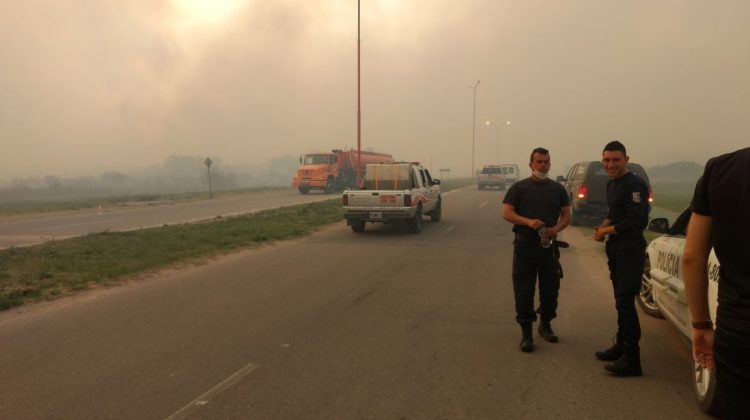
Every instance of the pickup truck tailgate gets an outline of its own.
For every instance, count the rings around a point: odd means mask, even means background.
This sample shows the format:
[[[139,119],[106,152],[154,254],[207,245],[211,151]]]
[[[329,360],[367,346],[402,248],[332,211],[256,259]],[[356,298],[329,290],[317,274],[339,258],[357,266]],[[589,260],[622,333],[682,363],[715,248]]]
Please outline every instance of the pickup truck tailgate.
[[[351,210],[353,208],[372,209],[388,209],[398,207],[404,207],[404,193],[369,192],[348,193],[348,206]]]

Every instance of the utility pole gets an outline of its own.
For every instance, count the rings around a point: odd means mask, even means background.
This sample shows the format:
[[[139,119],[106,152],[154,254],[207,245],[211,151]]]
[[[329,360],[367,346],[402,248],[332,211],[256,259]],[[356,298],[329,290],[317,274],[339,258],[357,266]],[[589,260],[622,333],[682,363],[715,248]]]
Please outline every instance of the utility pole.
[[[478,79],[475,85],[470,87],[473,91],[473,111],[472,134],[472,146],[471,169],[471,173],[470,177],[473,178],[475,177],[475,140],[476,118],[476,90],[480,82]]]

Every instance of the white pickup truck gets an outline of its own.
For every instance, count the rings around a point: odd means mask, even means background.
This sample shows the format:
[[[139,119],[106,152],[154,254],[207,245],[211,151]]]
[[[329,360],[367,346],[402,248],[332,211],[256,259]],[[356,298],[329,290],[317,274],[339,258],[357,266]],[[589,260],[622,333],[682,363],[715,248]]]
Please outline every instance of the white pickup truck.
[[[427,169],[418,163],[390,163],[367,164],[363,185],[358,189],[345,190],[342,197],[345,219],[353,231],[359,233],[364,231],[366,222],[377,223],[389,223],[395,220],[401,220],[406,222],[411,232],[416,233],[421,231],[423,215],[430,215],[432,222],[439,222],[441,218],[440,180],[432,178]]]
[[[506,189],[506,185],[512,184],[518,180],[519,174],[519,169],[517,165],[513,164],[502,164],[498,165],[484,165],[483,169],[477,176],[477,185],[479,190],[480,190],[490,187],[497,187],[502,190]]]

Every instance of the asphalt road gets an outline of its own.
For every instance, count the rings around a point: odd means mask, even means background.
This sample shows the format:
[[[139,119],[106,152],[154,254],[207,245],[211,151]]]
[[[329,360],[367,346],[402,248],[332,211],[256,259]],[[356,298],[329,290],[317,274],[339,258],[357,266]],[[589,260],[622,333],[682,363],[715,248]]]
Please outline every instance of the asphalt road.
[[[329,195],[312,192],[307,195],[301,195],[295,188],[260,191],[224,196],[209,200],[201,200],[182,202],[165,202],[127,206],[111,206],[84,210],[13,216],[0,216],[0,249],[9,247],[35,244],[55,239],[61,239],[104,231],[120,231],[196,221],[247,213],[277,207],[333,198],[337,195]]]
[[[354,234],[341,222],[306,238],[243,252],[167,272],[117,287],[44,304],[30,305],[0,314],[0,418],[247,419],[616,419],[705,419],[694,402],[691,384],[691,359],[684,341],[667,322],[642,315],[643,378],[612,378],[605,374],[593,351],[610,346],[615,324],[613,300],[601,244],[593,242],[573,227],[562,234],[573,246],[563,252],[564,273],[558,318],[552,323],[561,340],[555,345],[536,338],[537,350],[530,354],[519,352],[520,329],[515,322],[510,270],[512,254],[510,225],[500,220],[499,192],[466,188],[445,194],[442,223],[425,222],[422,233],[414,235],[397,226],[368,226],[365,234]]]

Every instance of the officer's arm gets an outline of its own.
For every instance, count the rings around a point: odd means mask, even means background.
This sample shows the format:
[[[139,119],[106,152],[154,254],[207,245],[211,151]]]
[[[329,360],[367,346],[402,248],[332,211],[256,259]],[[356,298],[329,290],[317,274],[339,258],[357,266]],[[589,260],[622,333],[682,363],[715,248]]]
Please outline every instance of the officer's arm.
[[[505,203],[503,205],[503,211],[502,215],[503,219],[513,224],[531,227],[533,229],[538,229],[544,225],[544,223],[537,219],[531,219],[524,217],[520,215],[515,211],[515,207],[509,204]]]
[[[689,223],[687,236],[683,255],[681,259],[681,266],[686,294],[691,316],[693,322],[710,321],[710,315],[708,301],[708,277],[707,273],[708,261],[712,244],[711,235],[712,220],[710,216],[693,213]],[[694,360],[704,367],[714,370],[715,364],[713,350],[714,332],[709,323],[707,327],[693,327],[692,332],[692,348]]]
[[[708,281],[707,270],[708,260],[712,244],[711,237],[712,218],[708,216],[693,213],[690,219],[683,255],[681,259],[684,285],[692,320],[697,321],[703,321],[710,320],[707,295]]]

